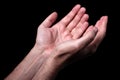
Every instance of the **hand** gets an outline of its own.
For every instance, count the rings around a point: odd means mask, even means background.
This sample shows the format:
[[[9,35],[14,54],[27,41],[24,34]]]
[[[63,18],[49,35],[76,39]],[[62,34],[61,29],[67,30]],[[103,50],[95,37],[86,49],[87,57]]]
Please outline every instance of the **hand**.
[[[86,13],[85,15],[85,10],[86,12],[85,8],[80,6],[81,5],[76,5],[63,19],[54,25],[52,27],[52,25],[55,21],[57,17],[57,13],[55,12],[53,13],[44,20],[46,21],[42,21],[44,22],[38,27],[36,42],[37,45],[41,47],[41,46],[44,47],[45,47],[46,51],[48,51],[50,54],[50,50],[51,51],[58,45],[66,41],[70,40],[75,39],[81,36],[88,26],[88,22],[87,21],[89,17]],[[77,34],[76,32],[77,30]]]
[[[91,55],[91,53],[94,53],[97,49],[99,45],[102,41],[104,38],[106,34],[106,33],[108,18],[107,16],[104,16],[100,18],[101,19],[97,21],[95,25],[93,28],[93,26],[89,26],[81,38],[78,39],[77,38],[66,43],[63,43],[62,46],[60,44],[58,49],[59,51],[59,55],[57,52],[56,56],[54,53],[55,56],[59,57],[59,56],[64,54],[64,56],[66,59],[70,56],[72,55],[72,57],[70,61],[74,62],[74,61],[85,58],[86,57],[89,55]],[[94,39],[90,41],[90,36],[83,41],[82,41],[82,37],[85,37],[85,35],[89,35],[90,31],[93,30],[93,29],[95,26],[98,30],[98,31]],[[58,58],[60,59],[64,61],[64,59],[62,58]],[[86,41],[90,42],[89,43],[89,44],[85,42]],[[78,40],[80,39],[81,41],[80,43]],[[81,49],[81,47],[82,47],[84,46],[84,48]],[[75,36],[77,33],[74,35]],[[79,42],[78,44],[77,41]],[[76,30],[75,32],[77,32]],[[85,45],[83,45],[84,43]],[[74,57],[73,55],[74,53]],[[80,52],[77,52],[78,51]],[[76,52],[78,53],[75,53]]]

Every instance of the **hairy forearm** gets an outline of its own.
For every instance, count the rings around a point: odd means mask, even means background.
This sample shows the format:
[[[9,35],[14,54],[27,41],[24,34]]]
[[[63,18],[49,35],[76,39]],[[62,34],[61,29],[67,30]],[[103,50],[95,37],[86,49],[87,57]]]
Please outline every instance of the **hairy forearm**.
[[[16,68],[4,79],[7,80],[31,80],[35,74],[41,66],[44,61],[46,58],[45,54],[44,56],[45,49],[41,47],[42,48],[37,48],[35,45],[33,48],[28,54]]]

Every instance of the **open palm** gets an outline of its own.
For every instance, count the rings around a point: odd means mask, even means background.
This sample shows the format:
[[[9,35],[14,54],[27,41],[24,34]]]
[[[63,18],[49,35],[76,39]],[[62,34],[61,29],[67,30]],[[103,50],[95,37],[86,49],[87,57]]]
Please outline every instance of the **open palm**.
[[[36,42],[38,44],[41,46],[43,46],[48,49],[51,50],[56,46],[66,41],[76,39],[80,37],[87,28],[88,26],[88,22],[85,22],[88,20],[88,16],[89,15],[85,14],[85,10],[86,11],[84,7],[80,7],[80,5],[76,5],[64,18],[54,25],[52,27],[53,22],[55,21],[57,17],[57,13],[55,12],[53,13],[44,20],[46,21],[42,21],[44,22],[38,27]]]

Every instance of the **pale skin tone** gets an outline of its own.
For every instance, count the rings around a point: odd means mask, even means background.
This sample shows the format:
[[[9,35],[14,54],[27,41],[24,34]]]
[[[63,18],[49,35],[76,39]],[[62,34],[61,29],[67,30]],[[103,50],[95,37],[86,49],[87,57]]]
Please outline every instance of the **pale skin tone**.
[[[108,20],[107,16],[104,16],[99,19],[94,26],[89,26],[88,22],[87,21],[89,17],[85,12],[86,11],[85,8],[80,6],[81,5],[76,5],[68,14],[57,23],[53,25],[53,24],[57,17],[57,13],[55,12],[54,12],[50,15],[43,21],[38,28],[36,39],[36,42],[34,46],[28,54],[24,59],[5,79],[6,80],[48,80],[53,80],[53,79],[60,69],[65,65],[67,64],[64,64],[68,59],[77,54],[78,55],[85,56],[90,53],[94,53],[99,45],[103,39],[105,35],[107,26],[107,20]],[[79,50],[79,54],[76,53],[78,53]]]

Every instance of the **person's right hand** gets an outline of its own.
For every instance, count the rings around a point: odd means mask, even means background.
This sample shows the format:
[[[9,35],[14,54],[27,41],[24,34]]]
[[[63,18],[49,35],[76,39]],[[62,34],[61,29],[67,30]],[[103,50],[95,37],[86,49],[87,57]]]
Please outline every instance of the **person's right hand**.
[[[71,59],[73,63],[75,59],[75,61],[85,57],[89,55],[91,55],[91,53],[94,53],[97,49],[104,38],[106,34],[106,33],[108,18],[107,16],[104,16],[100,18],[101,19],[97,21],[95,25],[96,26],[89,26],[86,31],[85,31],[81,37],[77,37],[73,40],[70,40],[63,43],[57,46],[57,53],[56,51],[54,55],[53,53],[53,60],[54,58],[56,62],[57,60],[57,64],[63,64],[61,63],[65,61],[70,58],[71,58]],[[76,29],[74,36],[77,35],[78,35],[78,34]]]

